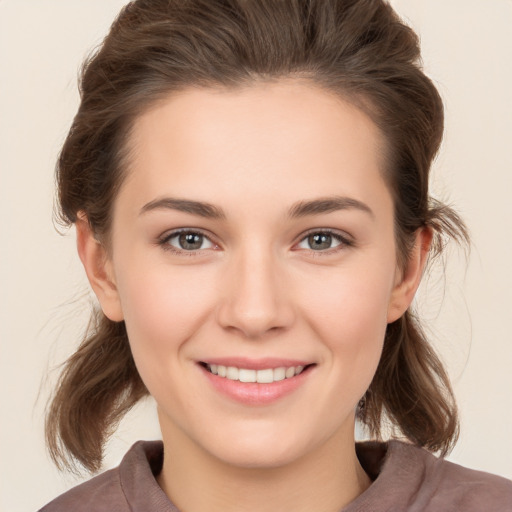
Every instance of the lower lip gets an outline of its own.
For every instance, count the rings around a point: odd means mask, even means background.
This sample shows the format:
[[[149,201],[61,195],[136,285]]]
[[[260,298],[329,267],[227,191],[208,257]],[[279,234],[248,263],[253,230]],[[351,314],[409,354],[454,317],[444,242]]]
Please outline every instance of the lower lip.
[[[299,374],[293,377],[270,383],[245,383],[233,380],[213,374],[201,365],[200,367],[205,375],[216,390],[235,401],[247,405],[267,405],[277,401],[286,396],[292,393],[305,382],[312,370],[312,367],[308,367]]]

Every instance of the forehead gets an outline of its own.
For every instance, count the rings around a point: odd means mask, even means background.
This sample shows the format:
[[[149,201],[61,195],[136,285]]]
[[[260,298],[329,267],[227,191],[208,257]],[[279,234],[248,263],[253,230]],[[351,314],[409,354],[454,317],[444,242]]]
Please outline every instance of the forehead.
[[[262,188],[268,192],[279,189],[281,201],[302,186],[302,193],[314,195],[331,195],[330,187],[340,187],[336,192],[358,195],[366,180],[381,180],[384,142],[380,131],[367,115],[347,101],[314,85],[291,80],[271,83],[261,83],[237,89],[218,89],[190,88],[170,95],[157,103],[135,120],[128,144],[131,155],[126,182],[149,202],[161,191],[181,194],[212,195],[214,185],[217,192],[254,196]]]

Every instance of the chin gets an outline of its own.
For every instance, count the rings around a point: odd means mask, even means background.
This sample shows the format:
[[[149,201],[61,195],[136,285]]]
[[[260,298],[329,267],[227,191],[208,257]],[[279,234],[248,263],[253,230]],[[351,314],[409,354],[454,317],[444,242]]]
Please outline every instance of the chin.
[[[234,467],[246,469],[275,469],[286,466],[296,461],[301,455],[295,446],[293,450],[282,449],[283,447],[276,449],[273,447],[261,447],[233,446],[231,449],[222,451],[217,450],[217,454],[212,454],[224,463]]]
[[[274,432],[266,434],[262,431],[248,434],[243,436],[227,435],[221,440],[209,440],[207,450],[216,458],[226,464],[234,467],[250,469],[274,469],[286,466],[299,460],[317,447],[321,440],[315,440],[311,436],[303,439],[293,436],[293,432],[289,429],[286,433]]]

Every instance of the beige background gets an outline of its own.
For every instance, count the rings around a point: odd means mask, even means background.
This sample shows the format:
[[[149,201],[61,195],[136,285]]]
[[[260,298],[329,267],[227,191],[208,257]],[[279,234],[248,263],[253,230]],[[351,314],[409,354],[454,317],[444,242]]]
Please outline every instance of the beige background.
[[[0,300],[1,382],[0,511],[20,512],[34,510],[78,481],[71,477],[58,474],[47,458],[43,443],[42,415],[49,388],[55,374],[47,371],[70,353],[88,314],[87,285],[74,250],[74,232],[62,237],[52,228],[53,170],[55,159],[77,105],[76,72],[84,54],[100,41],[124,0],[0,0]],[[425,67],[437,83],[446,103],[447,135],[435,169],[434,192],[457,205],[472,230],[474,248],[468,264],[456,253],[447,268],[446,293],[440,274],[430,280],[430,286],[422,292],[419,303],[429,302],[423,309],[442,355],[449,367],[462,413],[462,436],[451,460],[512,478],[512,371],[512,336],[510,329],[512,301],[512,214],[510,208],[512,188],[512,2],[508,0],[395,0],[393,4],[421,35]],[[148,401],[128,416],[108,448],[107,466],[116,465],[133,440],[159,436],[152,404]]]

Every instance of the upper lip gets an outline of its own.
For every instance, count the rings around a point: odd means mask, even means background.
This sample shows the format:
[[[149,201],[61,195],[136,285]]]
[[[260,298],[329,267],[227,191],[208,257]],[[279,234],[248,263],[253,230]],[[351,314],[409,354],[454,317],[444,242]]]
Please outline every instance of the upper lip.
[[[239,368],[259,370],[264,369],[273,369],[283,367],[307,366],[313,363],[310,361],[270,357],[258,359],[252,359],[241,357],[220,357],[216,358],[210,358],[200,361],[201,363],[209,365],[220,365],[228,367],[230,366]]]

